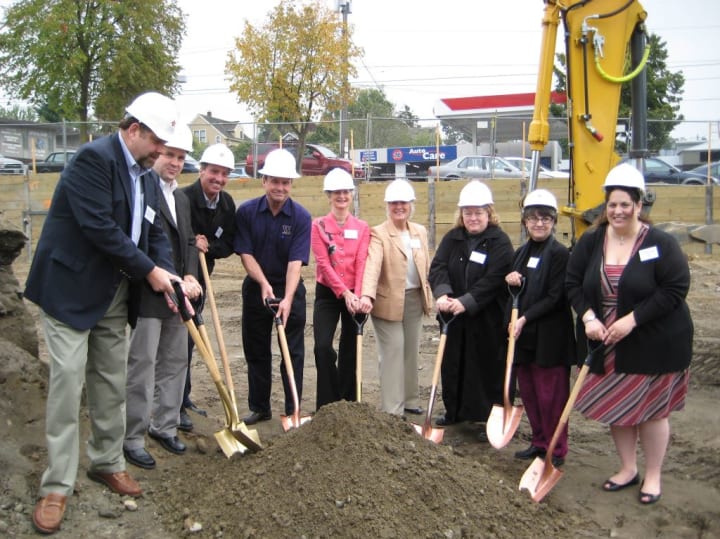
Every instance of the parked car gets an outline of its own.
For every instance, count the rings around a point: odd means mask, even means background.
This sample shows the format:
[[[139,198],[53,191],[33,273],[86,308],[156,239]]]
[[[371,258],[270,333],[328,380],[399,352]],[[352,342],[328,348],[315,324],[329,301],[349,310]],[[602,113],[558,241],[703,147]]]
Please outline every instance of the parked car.
[[[25,173],[25,165],[22,161],[10,158],[5,157],[0,154],[0,174],[6,174],[21,175]]]
[[[35,167],[38,173],[61,172],[64,168],[66,163],[70,161],[74,155],[76,151],[67,151],[65,152],[55,152],[51,153],[42,161],[36,162]]]
[[[522,172],[502,158],[495,156],[464,156],[439,166],[439,176],[441,180],[470,179],[520,179],[524,177]],[[438,167],[434,165],[428,168],[428,177],[438,177]]]
[[[352,173],[353,165],[350,160],[337,156],[333,151],[324,146],[316,144],[306,144],[305,147],[301,165],[301,172],[303,176],[321,176],[327,174],[331,169],[340,168]],[[258,170],[263,167],[266,155],[272,150],[280,147],[280,143],[259,143],[256,150]],[[246,173],[251,176],[254,175],[255,167],[253,152],[250,152],[246,158],[245,169]],[[291,144],[284,144],[283,147],[295,155],[297,160],[297,145]],[[354,166],[354,173],[356,178],[364,178],[364,173],[360,165]]]
[[[200,163],[190,155],[187,155],[185,159],[181,174],[192,173],[199,173],[200,169]]]
[[[646,184],[665,184],[688,185],[700,185],[706,183],[706,176],[688,171],[683,171],[661,159],[656,157],[651,157],[644,160],[645,171],[644,176]],[[632,162],[626,158],[620,162]],[[717,184],[717,178],[713,181]]]
[[[532,164],[532,160],[528,158],[518,157],[503,157],[503,159],[529,176]],[[553,171],[542,165],[540,165],[539,179],[549,179],[553,178],[568,179],[569,175],[567,172],[557,171]]]
[[[718,180],[720,177],[720,161],[715,161],[710,164],[710,174],[715,184],[718,184]],[[708,169],[708,165],[706,164],[694,168],[689,170],[689,172],[700,175],[705,178],[707,178]]]
[[[236,165],[236,168],[231,171],[229,175],[229,178],[233,179],[244,178],[249,178],[250,176],[246,173],[245,166],[243,165]]]

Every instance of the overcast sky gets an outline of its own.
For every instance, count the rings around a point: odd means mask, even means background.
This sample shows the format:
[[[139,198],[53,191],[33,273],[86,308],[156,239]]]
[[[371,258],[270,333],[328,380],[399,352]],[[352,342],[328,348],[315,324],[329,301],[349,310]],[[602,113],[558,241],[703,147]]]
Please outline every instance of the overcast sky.
[[[421,119],[434,120],[433,107],[440,98],[531,92],[535,90],[543,9],[543,0],[352,0],[348,22],[354,26],[354,42],[366,51],[352,85],[361,88],[381,88],[398,109],[406,105]],[[226,120],[251,121],[251,116],[227,90],[224,68],[228,50],[234,47],[234,38],[241,33],[245,19],[255,26],[262,26],[277,0],[177,0],[187,16],[187,33],[179,58],[186,81],[178,98],[185,118],[209,111]],[[709,121],[716,137],[720,120],[720,0],[644,0],[649,31],[658,34],[668,45],[668,66],[672,71],[682,70],[686,78],[682,112],[688,120],[694,120],[675,133],[688,138],[707,137]],[[324,0],[333,9],[338,0]],[[10,0],[0,0],[0,6],[10,5]]]

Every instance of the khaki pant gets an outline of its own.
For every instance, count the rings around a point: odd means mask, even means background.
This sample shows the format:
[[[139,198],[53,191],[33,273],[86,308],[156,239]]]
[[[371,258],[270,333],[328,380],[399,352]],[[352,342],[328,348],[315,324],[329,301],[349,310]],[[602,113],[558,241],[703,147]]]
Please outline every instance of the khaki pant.
[[[396,415],[403,415],[405,408],[419,408],[418,387],[418,364],[419,342],[423,314],[421,289],[410,289],[405,292],[403,321],[390,321],[373,316],[372,320],[377,342],[381,393],[381,410]]]

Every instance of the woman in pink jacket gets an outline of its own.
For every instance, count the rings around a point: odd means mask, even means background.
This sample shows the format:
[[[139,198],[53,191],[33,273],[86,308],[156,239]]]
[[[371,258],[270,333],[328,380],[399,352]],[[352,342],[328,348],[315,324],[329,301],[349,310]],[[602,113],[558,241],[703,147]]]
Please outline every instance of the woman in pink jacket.
[[[356,326],[352,316],[358,311],[361,286],[370,237],[369,225],[351,214],[354,185],[351,175],[342,169],[333,169],[324,178],[324,190],[329,199],[331,210],[326,216],[315,219],[312,224],[311,245],[316,261],[316,289],[313,318],[315,346],[314,350],[317,373],[316,407],[343,399],[349,401],[356,401]],[[333,340],[339,317],[342,321],[338,354],[333,347]]]

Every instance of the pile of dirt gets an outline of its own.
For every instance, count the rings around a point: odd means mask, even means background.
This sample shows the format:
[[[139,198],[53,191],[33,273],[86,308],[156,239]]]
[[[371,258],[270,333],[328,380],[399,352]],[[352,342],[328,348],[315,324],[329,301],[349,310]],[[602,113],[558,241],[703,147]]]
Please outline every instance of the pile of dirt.
[[[440,538],[485,537],[505,538],[532,537],[541,529],[543,537],[567,536],[568,514],[559,519],[557,509],[533,504],[518,493],[517,486],[486,464],[471,461],[455,454],[450,446],[436,445],[419,436],[408,422],[381,412],[364,403],[339,402],[322,407],[310,422],[274,440],[264,451],[226,460],[205,460],[203,473],[166,482],[155,488],[154,496],[162,505],[161,517],[169,530],[182,528],[177,516],[187,514],[215,537],[342,537],[436,537]],[[203,508],[202,516],[187,510],[190,500],[193,507]]]

